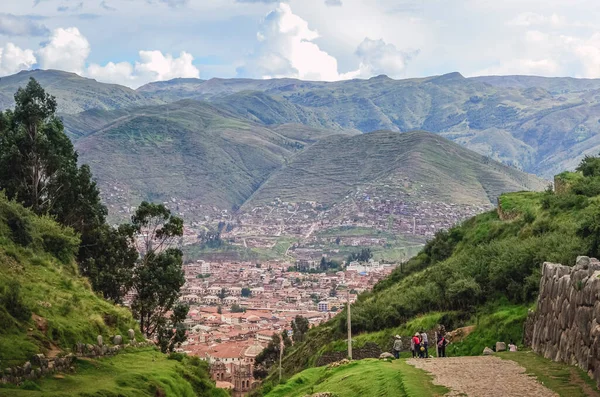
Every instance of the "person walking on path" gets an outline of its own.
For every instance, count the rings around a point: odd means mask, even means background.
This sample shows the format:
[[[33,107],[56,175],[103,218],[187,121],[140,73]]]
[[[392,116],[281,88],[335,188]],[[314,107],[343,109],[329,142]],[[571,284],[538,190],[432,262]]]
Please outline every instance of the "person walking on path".
[[[422,345],[424,348],[424,354],[425,358],[428,358],[428,336],[426,332],[424,331],[422,331],[420,336],[421,336]]]
[[[412,337],[411,341],[411,345],[413,354],[413,358],[415,358],[418,353],[420,357],[420,341],[419,334],[417,333]]]
[[[446,357],[446,346],[448,343],[447,338],[446,340],[445,336],[440,335],[438,342],[438,347],[439,357]]]
[[[396,359],[399,359],[400,353],[400,352],[402,349],[402,341],[400,336],[398,335],[396,335],[393,347],[393,353]]]

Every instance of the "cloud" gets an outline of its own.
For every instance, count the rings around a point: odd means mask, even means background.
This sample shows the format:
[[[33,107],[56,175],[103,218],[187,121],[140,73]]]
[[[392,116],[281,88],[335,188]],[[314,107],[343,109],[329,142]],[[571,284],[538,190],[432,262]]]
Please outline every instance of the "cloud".
[[[188,1],[190,0],[146,0],[148,4],[153,4],[157,2],[160,3],[168,5],[170,7],[175,8],[183,6],[190,2]]]
[[[0,75],[14,74],[24,69],[29,69],[36,63],[36,59],[32,50],[24,50],[16,46],[12,43],[7,43],[4,47],[0,47]]]
[[[319,37],[317,31],[310,29],[306,21],[293,13],[290,6],[284,3],[280,3],[277,8],[266,16],[257,34],[258,43],[254,51],[242,67],[238,68],[238,75],[248,77],[270,78],[279,77],[292,77],[309,80],[327,80],[331,81],[339,79],[337,59],[322,50],[313,41]]]
[[[111,6],[104,0],[100,3],[100,7],[108,11],[116,11],[116,8]]]
[[[0,13],[0,35],[15,36],[43,36],[47,35],[49,31],[44,25],[40,24],[31,18],[26,16],[19,16],[11,14]]]
[[[154,81],[162,81],[177,78],[200,78],[200,71],[193,64],[193,59],[192,55],[186,52],[181,52],[178,59],[169,54],[164,55],[161,51],[139,51],[139,60],[133,65],[128,62],[124,62],[116,63],[110,62],[104,66],[93,64],[89,66],[86,72],[86,76],[105,82],[120,84],[136,88],[144,84]]]
[[[257,34],[258,43],[254,51],[237,71],[239,77],[272,78],[290,77],[306,80],[317,80],[334,81],[343,79],[362,78],[369,78],[375,75],[387,74],[393,77],[398,77],[403,75],[408,61],[418,54],[418,51],[406,52],[398,50],[393,44],[389,44],[381,39],[375,40],[365,38],[356,50],[355,54],[360,61],[358,69],[343,74],[339,73],[337,59],[321,49],[314,41],[319,37],[318,32],[311,29],[306,21],[292,12],[291,8],[288,4],[280,3],[277,8],[266,16]]]
[[[325,4],[328,6],[342,6],[343,4],[341,0],[325,0]]]
[[[85,62],[90,52],[90,45],[88,41],[80,32],[76,27],[66,28],[67,29],[59,28],[54,30],[51,35],[49,41],[42,46],[37,52],[40,66],[44,69],[57,69],[82,74],[85,68]]]
[[[76,5],[72,6],[68,6],[64,5],[57,7],[57,11],[60,12],[65,12],[69,11],[73,12],[80,11],[83,7],[83,2],[80,2]]]
[[[385,74],[390,77],[397,78],[403,76],[408,62],[418,54],[418,50],[408,52],[400,51],[393,44],[389,44],[381,39],[375,40],[365,38],[363,42],[357,47],[356,54],[360,60],[359,70],[345,74],[344,78],[357,78],[355,77],[368,78],[377,75]]]
[[[567,21],[566,18],[555,13],[549,16],[531,12],[525,12],[518,15],[514,18],[506,23],[509,25],[514,26],[520,26],[527,27],[545,25],[556,27],[561,27],[567,25]]]

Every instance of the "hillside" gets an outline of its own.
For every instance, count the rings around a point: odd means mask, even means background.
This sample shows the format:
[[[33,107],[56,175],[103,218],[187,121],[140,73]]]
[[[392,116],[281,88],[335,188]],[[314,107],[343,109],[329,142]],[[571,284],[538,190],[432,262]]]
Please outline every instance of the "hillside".
[[[409,196],[413,200],[439,201],[451,203],[484,205],[495,204],[497,197],[504,192],[527,190],[543,190],[547,184],[540,179],[488,159],[434,134],[418,131],[406,133],[382,131],[348,137],[339,135],[325,138],[296,155],[280,170],[276,172],[259,188],[245,206],[250,207],[277,197],[284,201],[314,201],[331,204],[358,190],[369,190],[376,187],[392,196],[401,193]]]
[[[500,196],[498,209],[476,216],[446,232],[439,232],[420,253],[375,286],[373,292],[361,294],[352,308],[352,330],[356,348],[373,341],[385,351],[390,348],[393,334],[410,335],[416,331],[432,329],[440,323],[450,330],[465,326],[474,326],[472,332],[449,347],[450,355],[479,355],[485,346],[492,346],[499,340],[521,342],[527,313],[537,296],[542,264],[547,261],[556,263],[573,264],[578,255],[597,256],[599,244],[597,234],[600,209],[600,168],[596,159],[590,158],[582,168],[586,174],[562,174],[557,177],[559,191],[509,193]],[[291,350],[284,360],[284,371],[288,376],[314,365],[318,357],[326,351],[345,351],[346,311],[324,325],[313,329],[307,341]]]
[[[84,78],[76,74],[55,70],[34,70],[30,71],[23,71],[14,75],[0,78],[0,111],[14,107],[13,95],[19,87],[24,87],[31,78],[35,78],[49,94],[56,96],[60,113],[73,114],[93,108],[106,109],[116,109],[153,103],[158,102],[144,96],[129,88],[114,84],[100,83],[92,79]]]
[[[78,116],[77,125],[89,126],[87,135],[76,140],[75,145],[82,161],[89,164],[101,187],[106,191],[116,186],[125,189],[132,203],[143,199],[164,201],[174,197],[226,208],[242,204],[265,179],[295,150],[302,147],[301,143],[287,138],[267,128],[236,117],[227,112],[205,103],[188,100],[167,105],[145,107],[103,113],[104,126],[99,120],[97,111],[88,111]],[[82,130],[70,130],[70,126],[75,125],[75,121],[65,121],[72,136]]]
[[[80,239],[70,230],[60,226],[50,219],[37,217],[19,205],[8,201],[0,194],[0,325],[0,367],[4,369],[30,362],[35,354],[42,353],[51,359],[72,350],[76,343],[96,344],[98,334],[108,341],[115,335],[128,335],[128,329],[139,329],[128,308],[116,306],[102,299],[92,291],[88,280],[80,277],[74,259]],[[183,359],[171,360],[154,348],[128,349],[114,357],[75,360],[75,373],[26,381],[21,387],[0,383],[0,396],[71,396],[78,395],[95,396],[117,395],[124,396],[221,396],[227,393],[216,390],[208,375],[207,366],[197,360]],[[136,331],[138,341],[144,338]]]
[[[600,117],[598,89],[600,80],[519,76],[465,78],[456,72],[446,75],[417,79],[395,80],[382,76],[369,79],[335,82],[309,82],[290,79],[259,80],[233,79],[190,80],[155,83],[139,88],[149,98],[172,100],[187,98],[197,98],[226,103],[229,108],[252,119],[278,120],[278,122],[295,122],[303,118],[312,126],[317,121],[321,126],[357,130],[368,132],[382,129],[396,131],[425,130],[441,134],[480,153],[545,177],[550,177],[564,169],[573,169],[584,154],[593,154],[600,151],[600,125],[596,122]],[[272,107],[264,108],[264,102],[275,102],[285,110],[274,116]],[[259,91],[273,98],[268,100],[255,94],[250,98],[246,91]],[[315,114],[316,118],[306,118],[305,114]],[[282,102],[282,98],[289,103],[286,107]]]

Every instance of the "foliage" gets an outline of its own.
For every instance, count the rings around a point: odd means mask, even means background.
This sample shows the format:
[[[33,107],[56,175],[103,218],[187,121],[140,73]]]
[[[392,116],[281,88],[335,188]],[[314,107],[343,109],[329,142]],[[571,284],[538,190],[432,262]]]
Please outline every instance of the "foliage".
[[[189,306],[184,304],[178,303],[173,308],[173,312],[168,321],[159,324],[157,331],[157,338],[160,349],[164,353],[173,352],[175,348],[179,347],[187,338],[186,335],[186,329],[183,323],[189,310]]]
[[[146,348],[133,351],[127,350],[117,355],[99,359],[80,360],[75,364],[76,372],[65,374],[59,378],[48,377],[35,381],[36,389],[11,386],[0,387],[0,396],[22,397],[63,396],[111,396],[134,397],[174,396],[189,397],[226,397],[230,395],[224,390],[216,388],[209,375],[208,364],[194,357],[181,356],[172,360],[154,349]]]
[[[138,243],[137,248],[141,258],[136,265],[133,272],[132,288],[137,293],[132,305],[133,314],[139,319],[141,331],[147,336],[152,336],[165,321],[164,317],[165,313],[172,309],[178,298],[180,289],[185,281],[182,268],[182,251],[173,247],[179,237],[183,235],[183,220],[173,215],[163,204],[154,204],[142,202],[132,217],[131,230],[133,234],[133,241]]]
[[[350,263],[355,261],[364,262],[368,262],[373,256],[372,252],[370,248],[364,248],[359,252],[355,252],[349,255],[347,259],[347,263]]]
[[[246,309],[237,304],[233,304],[231,307],[230,311],[233,313],[242,313],[246,312]]]
[[[26,322],[30,320],[31,316],[31,311],[24,303],[19,284],[16,281],[12,281],[0,291],[0,304],[3,305],[7,312],[19,321]]]
[[[298,314],[292,321],[290,325],[292,329],[293,333],[293,337],[294,343],[301,343],[304,339],[305,335],[309,329],[309,320],[304,317]]]
[[[243,287],[241,291],[241,296],[244,297],[250,297],[251,295],[251,289],[247,287]]]
[[[582,173],[584,177],[600,177],[600,157],[585,156],[579,165],[576,170]]]

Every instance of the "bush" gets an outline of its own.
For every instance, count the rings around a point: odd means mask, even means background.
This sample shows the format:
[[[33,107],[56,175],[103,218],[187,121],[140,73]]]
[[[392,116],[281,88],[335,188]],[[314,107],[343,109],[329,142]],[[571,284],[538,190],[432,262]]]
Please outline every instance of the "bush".
[[[20,291],[20,285],[16,282],[11,282],[6,286],[4,287],[2,293],[0,301],[10,315],[17,320],[25,322],[30,320],[31,316],[31,310],[23,303]]]

